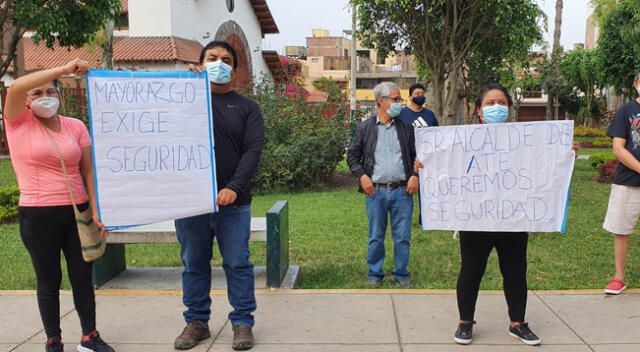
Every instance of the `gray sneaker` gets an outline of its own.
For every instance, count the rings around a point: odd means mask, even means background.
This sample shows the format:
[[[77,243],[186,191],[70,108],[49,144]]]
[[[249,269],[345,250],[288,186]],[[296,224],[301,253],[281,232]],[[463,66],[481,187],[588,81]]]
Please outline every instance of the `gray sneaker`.
[[[394,281],[396,284],[402,288],[409,288],[411,287],[411,283],[409,279],[407,278],[402,278],[404,279],[394,280]]]
[[[210,332],[207,324],[203,322],[199,321],[195,321],[187,323],[187,324],[183,331],[176,339],[174,343],[174,348],[180,350],[186,350],[190,349],[194,347],[202,340],[206,339],[210,337]]]
[[[232,344],[232,350],[248,350],[252,348],[254,343],[254,338],[252,332],[252,328],[248,326],[244,325],[238,325],[233,327],[233,335],[234,333]]]

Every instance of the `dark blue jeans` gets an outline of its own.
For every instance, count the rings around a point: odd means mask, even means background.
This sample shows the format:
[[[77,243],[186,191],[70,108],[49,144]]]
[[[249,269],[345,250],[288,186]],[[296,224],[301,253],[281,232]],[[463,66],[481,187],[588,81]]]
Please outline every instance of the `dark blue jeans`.
[[[411,274],[407,269],[410,253],[411,225],[413,210],[413,197],[406,192],[406,186],[392,189],[377,188],[373,196],[366,196],[366,205],[369,229],[368,255],[367,260],[369,269],[368,279],[381,281],[384,277],[383,266],[385,258],[385,234],[387,226],[387,220],[390,215],[391,230],[394,246],[395,269],[392,273],[393,279],[398,280],[406,278]]]
[[[250,205],[220,207],[219,213],[210,213],[182,219],[177,219],[175,223],[178,240],[181,246],[181,258],[184,265],[184,271],[182,275],[183,297],[183,302],[187,309],[184,313],[186,322],[199,321],[208,322],[211,314],[211,300],[210,296],[211,282],[211,264],[214,235],[217,239],[227,283],[229,304],[235,309],[228,315],[233,326],[240,325],[254,326],[254,318],[252,314],[256,308],[256,302],[254,288],[254,266],[249,262],[250,254],[248,243],[250,235]]]

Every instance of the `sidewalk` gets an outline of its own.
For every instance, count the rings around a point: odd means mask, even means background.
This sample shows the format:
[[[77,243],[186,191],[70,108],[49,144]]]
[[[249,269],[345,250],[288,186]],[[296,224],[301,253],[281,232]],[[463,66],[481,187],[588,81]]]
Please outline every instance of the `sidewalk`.
[[[471,351],[509,352],[513,351],[596,352],[640,352],[640,290],[636,289],[614,297],[607,297],[599,291],[533,291],[529,294],[527,318],[532,328],[543,340],[542,347],[530,347],[507,335],[508,320],[504,298],[501,292],[483,291],[478,300],[473,345],[459,347],[451,339],[457,325],[456,299],[454,291],[415,290],[257,290],[258,308],[255,328],[256,346],[252,351],[370,352]],[[104,338],[119,352],[173,351],[172,342],[183,329],[181,291],[120,291],[98,290],[97,294],[98,326]],[[0,352],[41,352],[45,341],[33,291],[0,291]],[[213,336],[191,351],[231,351],[231,326],[225,315],[230,310],[224,291],[212,291],[214,315],[210,325]],[[79,322],[74,310],[71,294],[65,291],[61,297],[62,330],[67,351],[74,351],[80,335]]]

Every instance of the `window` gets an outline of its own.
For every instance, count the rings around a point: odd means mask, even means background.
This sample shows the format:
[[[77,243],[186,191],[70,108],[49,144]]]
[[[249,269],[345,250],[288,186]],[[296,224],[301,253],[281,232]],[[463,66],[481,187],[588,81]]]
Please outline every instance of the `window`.
[[[129,27],[129,23],[128,14],[126,13],[124,14],[120,14],[116,20],[114,24],[116,29],[121,30],[130,28]]]
[[[539,87],[529,88],[524,91],[523,97],[526,98],[538,98],[536,99],[542,98],[542,92],[541,87],[537,86]]]
[[[313,63],[318,63],[319,62],[319,58],[312,58],[311,61]]]
[[[365,59],[370,59],[370,51],[368,50],[357,50],[356,53],[358,57],[367,58]]]
[[[233,12],[235,5],[235,1],[233,0],[226,0],[226,5],[229,12]]]

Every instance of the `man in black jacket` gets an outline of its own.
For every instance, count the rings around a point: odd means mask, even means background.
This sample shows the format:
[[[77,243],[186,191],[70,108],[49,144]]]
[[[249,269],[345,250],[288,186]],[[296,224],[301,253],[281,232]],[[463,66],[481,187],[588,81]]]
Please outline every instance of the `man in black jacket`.
[[[218,212],[175,220],[177,236],[181,247],[181,258],[185,268],[182,276],[183,302],[187,309],[183,314],[187,324],[180,336],[175,339],[174,348],[183,350],[193,348],[202,340],[210,336],[208,325],[211,312],[211,264],[213,241],[215,235],[223,261],[223,268],[226,276],[229,302],[234,309],[229,315],[234,335],[232,345],[233,350],[246,350],[253,346],[252,328],[254,324],[253,312],[256,308],[253,265],[249,262],[250,212],[251,197],[250,182],[256,172],[264,143],[264,123],[258,104],[233,91],[233,80],[238,62],[234,49],[226,42],[212,41],[202,49],[199,68],[189,67],[195,71],[206,69],[211,82],[213,126],[215,149]]]
[[[349,168],[360,180],[360,190],[366,194],[366,204],[369,228],[369,236],[367,261],[369,269],[368,274],[368,284],[374,286],[380,285],[384,277],[383,266],[385,258],[385,249],[384,240],[388,214],[390,215],[391,229],[394,245],[395,269],[392,273],[393,280],[402,287],[410,287],[409,273],[407,269],[410,253],[411,226],[413,210],[413,194],[419,190],[418,176],[413,170],[413,165],[416,155],[413,128],[397,118],[402,108],[399,86],[391,82],[383,82],[374,87],[374,96],[377,103],[377,114],[359,125],[347,153]]]

